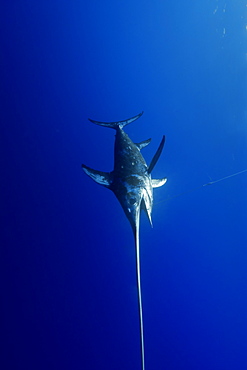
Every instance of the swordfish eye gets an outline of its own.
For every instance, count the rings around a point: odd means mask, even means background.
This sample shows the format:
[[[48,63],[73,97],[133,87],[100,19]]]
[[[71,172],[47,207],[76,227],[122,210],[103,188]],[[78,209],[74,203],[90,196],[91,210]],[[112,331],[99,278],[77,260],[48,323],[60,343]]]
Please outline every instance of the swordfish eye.
[[[127,194],[127,200],[130,205],[134,205],[136,202],[136,198],[134,193],[132,192],[128,193]]]

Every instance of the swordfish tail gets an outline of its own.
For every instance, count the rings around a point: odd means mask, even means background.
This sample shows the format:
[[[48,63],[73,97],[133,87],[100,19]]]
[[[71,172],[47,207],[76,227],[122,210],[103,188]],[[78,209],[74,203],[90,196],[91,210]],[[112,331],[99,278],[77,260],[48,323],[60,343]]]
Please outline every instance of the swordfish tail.
[[[133,122],[142,116],[143,112],[142,112],[137,115],[128,119],[120,121],[112,122],[106,122],[96,121],[89,118],[89,121],[95,124],[106,127],[115,129],[122,128],[129,124]]]

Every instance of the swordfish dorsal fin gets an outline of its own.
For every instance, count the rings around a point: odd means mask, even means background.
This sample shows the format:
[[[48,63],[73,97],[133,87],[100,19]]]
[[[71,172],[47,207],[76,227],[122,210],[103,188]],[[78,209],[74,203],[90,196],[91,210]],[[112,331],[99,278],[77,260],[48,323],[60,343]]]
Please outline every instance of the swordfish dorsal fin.
[[[111,183],[111,177],[110,173],[100,171],[92,169],[89,167],[83,164],[82,163],[82,167],[85,173],[89,176],[96,182],[106,187],[110,187]]]
[[[110,128],[117,129],[118,127],[122,128],[129,124],[133,122],[142,116],[143,112],[142,112],[137,115],[128,119],[122,121],[110,122],[105,122],[97,121],[90,119],[88,120],[98,125]]]
[[[152,160],[148,169],[148,170],[149,175],[152,171],[160,156],[164,146],[165,141],[165,137],[164,135],[159,146]]]

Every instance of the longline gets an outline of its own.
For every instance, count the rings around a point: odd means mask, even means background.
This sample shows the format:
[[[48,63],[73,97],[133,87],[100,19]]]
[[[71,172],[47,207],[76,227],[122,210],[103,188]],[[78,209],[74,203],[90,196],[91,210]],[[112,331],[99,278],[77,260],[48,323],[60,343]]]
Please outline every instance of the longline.
[[[247,172],[247,169],[240,171],[230,175],[224,177],[214,181],[209,182],[205,184],[199,186],[187,191],[180,193],[177,195],[170,197],[167,198],[158,202],[155,202],[155,205],[161,203],[165,201],[171,200],[173,199],[181,196],[195,191],[203,187],[210,185],[212,185],[221,181],[223,181],[229,178],[234,177],[243,173]]]

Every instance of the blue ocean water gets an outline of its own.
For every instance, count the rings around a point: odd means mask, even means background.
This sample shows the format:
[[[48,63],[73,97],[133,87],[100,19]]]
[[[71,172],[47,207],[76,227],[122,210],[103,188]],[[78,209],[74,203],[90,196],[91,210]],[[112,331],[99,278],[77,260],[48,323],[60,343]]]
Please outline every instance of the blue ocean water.
[[[198,2],[194,0],[160,1],[36,1],[2,2],[0,15],[1,45],[1,186],[1,320],[2,351],[0,367],[5,370],[82,369],[141,369],[134,241],[130,226],[119,204],[110,191],[97,185],[82,172],[81,163],[103,171],[110,171],[113,167],[114,131],[93,125],[86,118],[107,121],[121,120],[135,115],[144,110],[144,115],[125,129],[135,143],[152,137],[152,143],[142,152],[149,164],[163,134],[167,135],[165,148],[153,172],[155,178],[168,177],[168,183],[154,191],[153,230],[143,213],[141,221],[141,262],[146,370],[241,370],[247,368],[247,212],[246,173],[190,192],[185,192],[247,168],[246,93],[247,47],[247,18],[245,2],[215,0]]]

